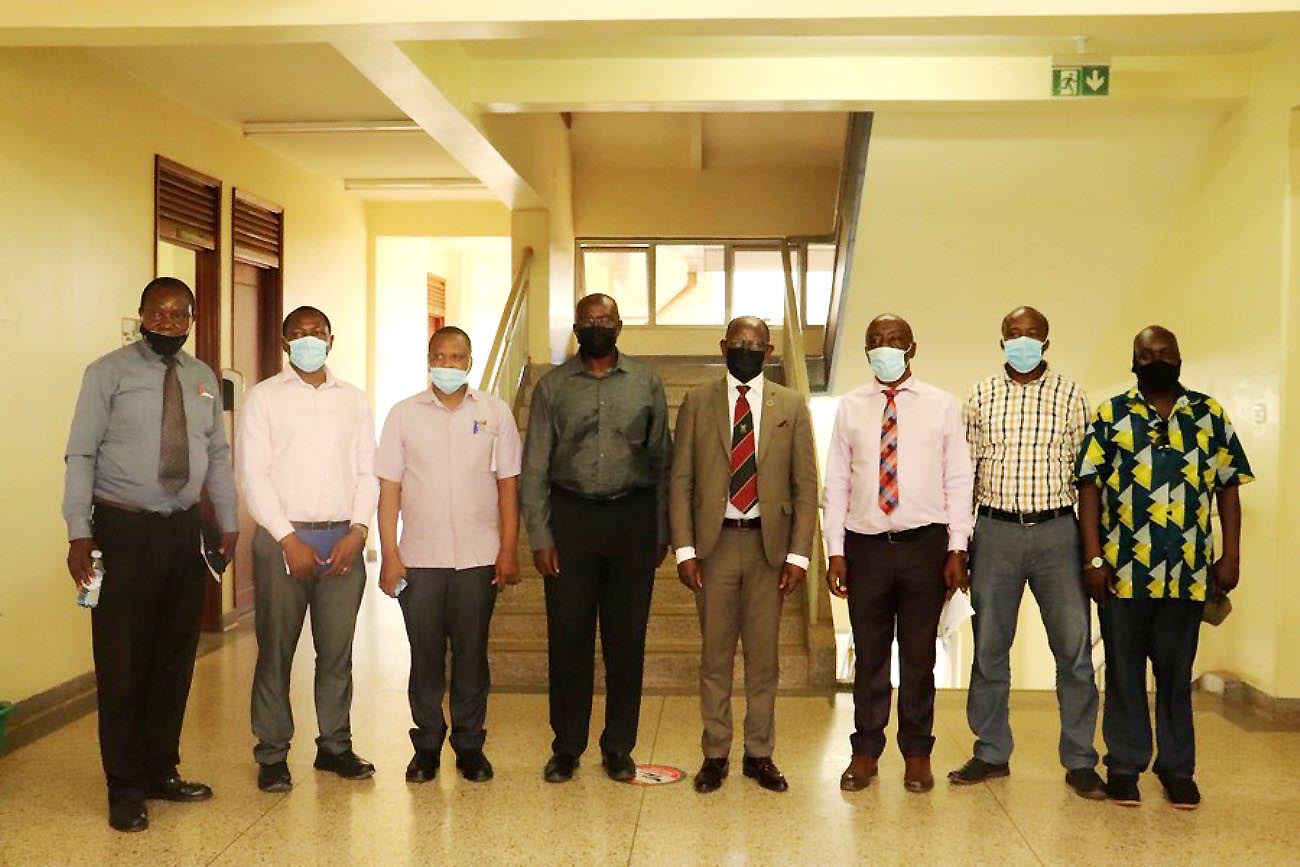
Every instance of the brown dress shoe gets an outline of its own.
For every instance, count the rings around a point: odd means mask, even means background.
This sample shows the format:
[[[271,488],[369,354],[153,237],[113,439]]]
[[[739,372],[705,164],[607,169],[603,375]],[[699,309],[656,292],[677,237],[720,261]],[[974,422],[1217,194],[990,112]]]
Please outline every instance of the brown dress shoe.
[[[866,755],[854,755],[849,765],[842,775],[840,781],[840,788],[845,791],[854,792],[864,789],[869,785],[871,779],[878,774],[878,758]]]
[[[909,792],[918,793],[924,793],[930,791],[934,785],[934,780],[931,770],[930,758],[926,756],[905,757],[905,769],[904,786]]]
[[[697,793],[707,793],[715,791],[720,788],[729,771],[729,763],[727,757],[715,758],[706,758],[694,778],[694,788]]]
[[[786,792],[789,786],[783,775],[770,757],[756,758],[745,755],[742,766],[743,772],[745,776],[755,779],[760,786],[770,791],[777,792]]]

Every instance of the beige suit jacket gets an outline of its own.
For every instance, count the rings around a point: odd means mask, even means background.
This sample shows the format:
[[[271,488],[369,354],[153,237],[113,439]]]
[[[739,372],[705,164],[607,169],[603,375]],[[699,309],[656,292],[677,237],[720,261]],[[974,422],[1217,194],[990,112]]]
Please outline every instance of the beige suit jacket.
[[[764,552],[770,565],[780,567],[789,552],[810,558],[818,500],[815,448],[808,405],[797,392],[768,380],[765,384],[758,440],[758,501],[761,513]],[[725,375],[713,383],[701,385],[689,392],[679,410],[669,491],[671,537],[674,548],[694,546],[698,558],[707,558],[713,550],[721,532],[730,482],[730,455],[732,430]]]

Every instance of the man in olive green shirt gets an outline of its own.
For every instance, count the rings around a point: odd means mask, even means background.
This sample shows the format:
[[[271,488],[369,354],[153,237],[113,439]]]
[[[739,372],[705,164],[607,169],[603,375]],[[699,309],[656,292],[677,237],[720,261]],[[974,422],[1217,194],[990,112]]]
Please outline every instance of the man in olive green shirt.
[[[542,378],[532,399],[521,479],[523,513],[538,571],[544,576],[548,622],[550,718],[555,737],[544,775],[550,783],[570,780],[588,741],[593,689],[595,628],[599,616],[606,673],[606,723],[600,741],[606,771],[612,779],[627,781],[636,775],[631,753],[637,736],[646,632],[655,569],[666,553],[668,538],[666,489],[671,453],[665,393],[658,375],[646,364],[619,353],[615,345],[622,325],[614,299],[597,293],[577,302],[574,327],[580,353]]]

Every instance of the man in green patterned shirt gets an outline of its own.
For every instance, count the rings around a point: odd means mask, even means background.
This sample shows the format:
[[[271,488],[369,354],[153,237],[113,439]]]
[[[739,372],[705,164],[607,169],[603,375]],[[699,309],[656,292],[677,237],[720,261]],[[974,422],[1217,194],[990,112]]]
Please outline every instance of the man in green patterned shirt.
[[[1205,602],[1222,598],[1238,585],[1241,517],[1239,486],[1253,479],[1247,458],[1221,405],[1211,397],[1183,388],[1179,381],[1181,358],[1176,337],[1164,327],[1150,326],[1135,337],[1133,367],[1138,386],[1100,405],[1086,434],[1076,465],[1086,590],[1098,605],[1106,662],[1103,734],[1107,747],[1108,795],[1123,806],[1139,805],[1138,778],[1152,760],[1152,738],[1146,688],[1147,658],[1156,673],[1156,772],[1172,805],[1181,809],[1195,809],[1201,798],[1194,780],[1195,750],[1191,696],[1191,674]],[[1211,494],[1216,498],[1222,532],[1222,552],[1216,561],[1211,526]]]

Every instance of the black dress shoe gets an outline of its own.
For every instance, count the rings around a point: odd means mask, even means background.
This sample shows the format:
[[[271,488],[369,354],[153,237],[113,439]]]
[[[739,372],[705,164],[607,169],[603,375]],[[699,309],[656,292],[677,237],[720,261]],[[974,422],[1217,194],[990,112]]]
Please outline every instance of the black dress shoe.
[[[213,793],[210,787],[202,783],[183,780],[175,775],[166,779],[152,783],[147,794],[147,798],[152,799],[179,802],[192,802],[206,800],[212,797]]]
[[[417,750],[407,767],[405,776],[406,782],[421,784],[434,780],[439,770],[440,764],[440,753],[430,750]]]
[[[726,757],[716,758],[706,758],[694,778],[694,788],[697,793],[709,793],[719,789],[728,775],[729,769],[729,762]]]
[[[265,792],[279,793],[289,791],[292,787],[291,776],[286,762],[280,762],[260,765],[257,779],[259,789]]]
[[[1108,776],[1106,787],[1107,796],[1121,806],[1132,807],[1140,806],[1141,800],[1137,776],[1119,775],[1113,773]]]
[[[333,754],[318,751],[314,764],[315,769],[332,772],[345,779],[352,780],[360,780],[367,779],[373,776],[375,772],[374,765],[358,756],[351,749],[341,753]]]
[[[617,752],[608,752],[603,755],[603,763],[608,777],[612,780],[620,782],[629,782],[636,778],[636,765],[629,753]]]
[[[112,828],[121,832],[136,832],[148,830],[149,824],[146,807],[143,800],[132,798],[117,798],[109,797],[109,823]]]
[[[1200,790],[1192,777],[1176,777],[1168,775],[1158,775],[1170,803],[1175,809],[1184,810],[1194,810],[1199,807],[1201,800]]]
[[[544,780],[549,783],[563,783],[571,780],[579,763],[578,758],[560,753],[554,753],[547,762],[544,769]]]
[[[745,756],[742,765],[744,775],[756,780],[762,788],[775,792],[786,792],[789,785],[783,775],[770,757],[760,758]]]
[[[977,758],[972,758],[959,769],[950,772],[947,776],[950,783],[961,786],[978,784],[990,779],[1010,776],[1009,763],[993,764]]]
[[[1089,768],[1070,769],[1066,774],[1065,780],[1070,787],[1081,797],[1092,800],[1107,800],[1106,785],[1094,768]]]
[[[492,779],[494,775],[493,767],[482,750],[471,750],[457,756],[456,767],[467,781],[474,782],[484,782]]]

